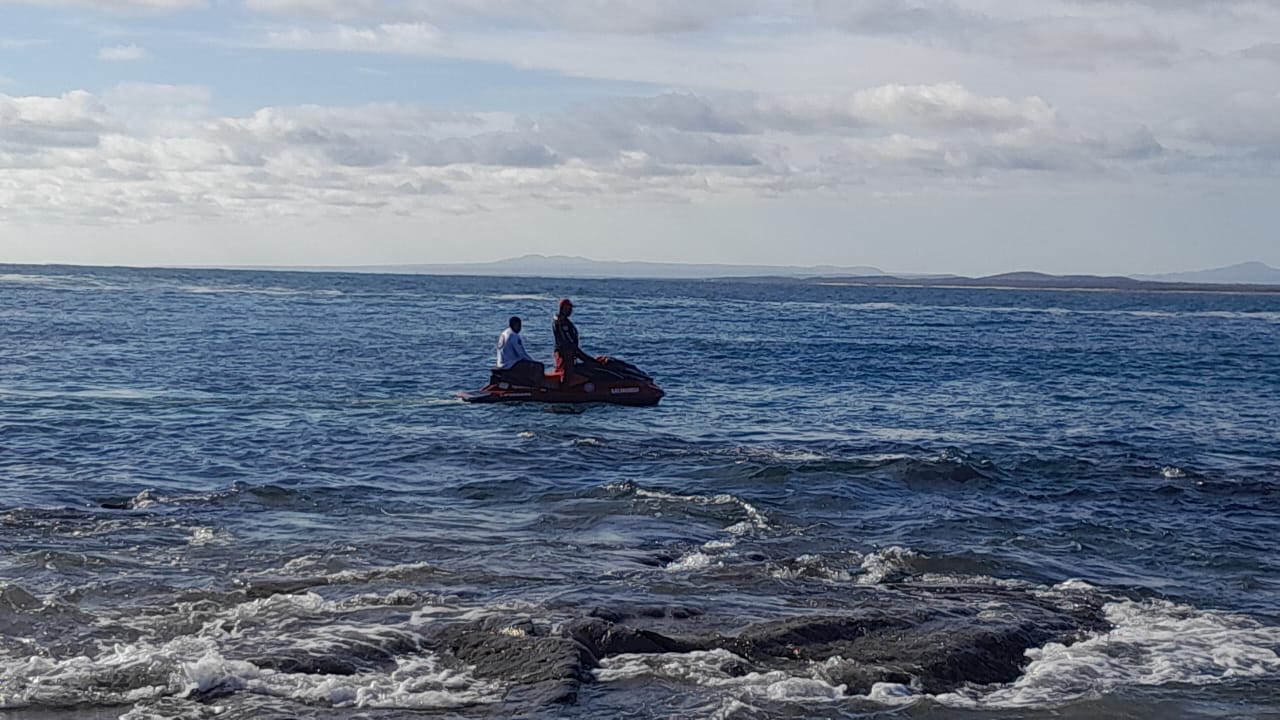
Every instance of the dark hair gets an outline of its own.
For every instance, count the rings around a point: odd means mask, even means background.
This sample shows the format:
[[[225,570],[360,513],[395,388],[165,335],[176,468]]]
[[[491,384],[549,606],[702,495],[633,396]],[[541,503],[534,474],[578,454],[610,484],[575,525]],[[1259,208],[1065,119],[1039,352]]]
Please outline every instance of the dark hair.
[[[518,316],[512,316],[509,320],[509,327],[514,330],[522,324],[521,318]]]

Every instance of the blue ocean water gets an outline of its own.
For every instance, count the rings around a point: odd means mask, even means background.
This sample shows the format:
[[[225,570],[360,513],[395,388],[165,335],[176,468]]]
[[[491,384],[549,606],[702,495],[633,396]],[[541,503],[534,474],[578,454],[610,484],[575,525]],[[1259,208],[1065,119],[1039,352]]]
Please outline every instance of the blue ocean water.
[[[1084,292],[868,287],[749,281],[609,281],[8,266],[0,274],[0,717],[332,717],[483,716],[508,690],[402,641],[423,627],[504,609],[551,620],[566,608],[638,603],[710,606],[751,621],[839,603],[850,589],[917,581],[983,583],[1043,593],[1069,588],[1104,598],[1113,629],[1072,645],[1034,649],[1018,682],[939,696],[903,690],[879,698],[813,691],[819,670],[801,686],[772,672],[731,679],[693,658],[605,663],[574,705],[520,709],[544,717],[1195,717],[1266,717],[1280,712],[1280,295]],[[525,347],[550,361],[550,318],[560,296],[572,296],[585,350],[635,361],[668,392],[658,408],[592,407],[579,414],[552,413],[540,406],[469,406],[452,395],[485,384],[495,339],[510,314],[525,318]],[[319,658],[307,673],[264,669],[259,656]],[[358,648],[375,648],[383,662],[360,665]]]

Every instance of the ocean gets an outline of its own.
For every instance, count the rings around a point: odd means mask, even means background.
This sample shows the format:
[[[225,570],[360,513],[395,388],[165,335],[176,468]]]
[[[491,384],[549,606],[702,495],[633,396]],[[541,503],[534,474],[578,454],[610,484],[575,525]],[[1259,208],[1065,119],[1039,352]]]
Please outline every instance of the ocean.
[[[750,718],[1018,718],[1280,718],[1280,297],[1274,295],[859,287],[791,282],[594,280],[0,266],[0,718]],[[485,385],[496,339],[511,314],[524,317],[526,348],[549,363],[557,298],[572,297],[584,350],[627,359],[649,372],[668,394],[657,408],[594,406],[575,414],[540,406],[472,406],[453,396]]]

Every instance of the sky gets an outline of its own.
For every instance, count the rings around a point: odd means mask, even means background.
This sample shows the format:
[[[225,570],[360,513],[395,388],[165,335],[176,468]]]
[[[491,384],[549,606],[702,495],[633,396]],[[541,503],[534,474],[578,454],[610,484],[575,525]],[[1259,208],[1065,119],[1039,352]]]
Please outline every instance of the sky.
[[[530,253],[576,255],[597,259],[795,265],[872,265],[892,271],[982,274],[1019,270],[1109,274],[1180,271],[1258,260],[1280,266],[1280,0],[393,0],[0,0],[0,262],[150,265],[343,265],[488,261]]]

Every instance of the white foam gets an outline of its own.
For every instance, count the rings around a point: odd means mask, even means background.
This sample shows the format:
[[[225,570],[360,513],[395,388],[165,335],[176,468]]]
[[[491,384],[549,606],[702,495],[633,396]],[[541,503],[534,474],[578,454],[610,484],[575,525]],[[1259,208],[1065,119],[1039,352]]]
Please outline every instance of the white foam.
[[[920,557],[915,551],[897,546],[890,546],[864,556],[861,565],[863,572],[857,579],[858,584],[871,585],[879,584],[898,573],[909,569],[909,560]]]
[[[502,294],[491,296],[491,299],[506,301],[529,300],[555,302],[557,299],[547,295],[527,293],[511,293],[507,294]]]
[[[763,688],[763,695],[773,701],[797,701],[834,700],[843,697],[846,689],[845,685],[833,686],[820,680],[809,678],[789,677],[769,684]]]
[[[1021,678],[1012,684],[987,694],[976,688],[938,696],[938,702],[959,707],[1009,708],[1058,706],[1083,697],[1112,693],[1124,687],[1176,684],[1209,685],[1240,678],[1280,677],[1280,658],[1275,651],[1280,645],[1280,628],[1262,624],[1245,616],[1197,609],[1160,600],[1138,602],[1124,601],[1105,605],[1106,618],[1115,626],[1113,630],[1069,646],[1055,643],[1027,652],[1031,661]]]
[[[49,289],[67,290],[98,289],[113,289],[117,287],[89,277],[72,275],[46,275],[15,273],[0,273],[0,283],[4,283],[33,286]]]
[[[808,702],[843,698],[846,690],[846,685],[832,685],[818,676],[818,665],[812,666],[810,674],[797,676],[781,671],[755,672],[739,675],[727,671],[730,665],[745,663],[742,658],[724,649],[688,653],[624,654],[604,659],[595,673],[597,680],[604,683],[653,678],[694,684],[705,687],[729,689],[738,692],[738,701],[748,701],[753,698],[777,701]]]
[[[207,527],[196,527],[191,529],[191,536],[188,540],[188,544],[194,546],[219,545],[224,545],[233,542],[234,538],[227,530]]]
[[[792,563],[775,568],[769,572],[772,577],[785,580],[800,580],[814,577],[833,582],[849,582],[854,578],[846,569],[831,566],[822,556],[814,554],[807,554],[796,557]]]
[[[170,288],[177,291],[201,295],[212,294],[282,296],[308,296],[335,297],[345,295],[342,291],[334,289],[305,289],[281,287],[261,287],[230,285],[211,286],[207,285],[178,285]]]
[[[204,493],[180,495],[165,495],[153,488],[144,489],[127,502],[126,506],[132,509],[149,509],[161,505],[172,505],[188,503],[203,503],[225,498],[231,497],[241,492],[243,485],[234,485],[226,490],[209,493]]]
[[[394,579],[423,574],[433,574],[439,571],[437,567],[427,562],[417,562],[415,563],[402,563],[393,566],[343,570],[324,576],[327,584],[350,584],[366,582],[381,579]]]
[[[305,703],[344,707],[416,709],[446,709],[500,701],[504,688],[498,683],[477,679],[465,670],[445,668],[432,654],[415,654],[397,658],[393,668],[346,675],[280,672],[241,660],[228,659],[223,652],[223,644],[243,638],[248,633],[276,635],[293,620],[335,612],[340,606],[309,593],[300,595],[280,595],[244,603],[216,614],[192,634],[163,641],[145,639],[104,648],[97,652],[66,658],[36,656],[0,663],[0,688],[16,688],[18,692],[0,693],[0,708],[16,708],[34,705],[65,706],[84,704],[86,697],[102,705],[127,705],[163,697],[180,698],[216,691],[230,691],[285,698]],[[291,641],[319,652],[331,650],[334,637],[347,641],[359,635],[376,644],[397,631],[379,626],[359,626],[328,622],[315,637],[295,636]]]
[[[686,554],[677,560],[667,565],[664,569],[669,572],[684,572],[706,568],[714,564],[719,565],[720,563],[716,562],[708,555],[700,551],[696,551]]]
[[[1161,475],[1166,479],[1175,479],[1184,478],[1188,475],[1184,470],[1175,466],[1166,466],[1161,469]]]
[[[768,518],[753,505],[731,494],[719,494],[714,496],[692,495],[681,495],[635,487],[634,491],[637,496],[673,501],[678,501],[709,505],[736,505],[740,507],[746,516],[747,521],[757,528],[764,529],[769,527]],[[607,489],[622,489],[622,486],[610,485]]]
[[[906,705],[913,704],[919,700],[921,696],[917,691],[906,685],[882,682],[873,684],[867,695],[868,699],[887,705]]]

